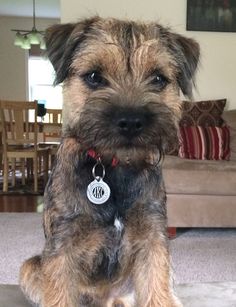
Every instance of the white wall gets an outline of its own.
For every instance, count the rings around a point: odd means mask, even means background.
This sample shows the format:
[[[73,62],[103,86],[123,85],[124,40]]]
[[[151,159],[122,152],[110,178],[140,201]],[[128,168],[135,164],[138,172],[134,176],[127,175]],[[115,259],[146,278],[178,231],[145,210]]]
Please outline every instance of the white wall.
[[[236,33],[199,32],[191,32],[185,30],[187,5],[185,0],[121,0],[117,1],[111,0],[61,0],[61,18],[62,22],[70,22],[96,14],[103,16],[131,18],[145,20],[156,20],[167,26],[171,26],[173,30],[177,31],[187,36],[195,38],[200,44],[201,48],[201,65],[197,75],[197,90],[195,93],[195,99],[203,99],[228,98],[228,109],[236,108]]]
[[[14,46],[14,38],[15,34],[10,29],[32,29],[32,18],[14,17],[8,17],[0,16],[0,99],[19,100],[23,100],[28,99],[28,89],[27,78],[28,70],[27,68],[28,52],[18,47]],[[43,19],[41,18],[36,20],[36,25],[39,30],[43,30],[50,25],[60,21],[56,19]]]

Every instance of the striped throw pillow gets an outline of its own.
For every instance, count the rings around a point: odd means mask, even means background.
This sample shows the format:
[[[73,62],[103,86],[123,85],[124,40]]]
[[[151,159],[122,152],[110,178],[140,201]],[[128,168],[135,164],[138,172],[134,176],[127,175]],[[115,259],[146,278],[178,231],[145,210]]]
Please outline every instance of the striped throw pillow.
[[[182,158],[192,159],[213,160],[229,160],[230,156],[230,132],[229,127],[225,126],[221,127],[216,127],[210,126],[206,127],[198,126],[186,126],[184,127],[180,127],[180,141],[179,156]]]

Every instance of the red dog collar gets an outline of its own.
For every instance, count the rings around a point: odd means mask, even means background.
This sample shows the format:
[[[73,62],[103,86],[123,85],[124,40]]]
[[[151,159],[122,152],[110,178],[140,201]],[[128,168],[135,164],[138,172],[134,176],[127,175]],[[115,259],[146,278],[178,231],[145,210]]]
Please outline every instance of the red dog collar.
[[[98,159],[100,158],[100,155],[95,152],[95,150],[91,149],[90,148],[87,152],[88,155],[93,158],[97,160]],[[117,158],[113,157],[112,160],[112,164],[111,162],[112,167],[116,167],[117,166],[119,162],[118,162]]]

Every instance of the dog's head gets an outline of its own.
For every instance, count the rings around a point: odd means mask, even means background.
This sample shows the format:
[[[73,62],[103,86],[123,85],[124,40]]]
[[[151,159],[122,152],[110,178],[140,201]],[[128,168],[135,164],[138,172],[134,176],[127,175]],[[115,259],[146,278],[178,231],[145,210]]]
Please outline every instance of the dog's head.
[[[95,148],[99,153],[111,152],[115,154],[122,152],[135,154],[139,152],[155,148],[163,152],[175,142],[177,138],[176,126],[180,115],[181,100],[179,96],[181,91],[185,95],[190,97],[194,75],[199,57],[199,46],[194,40],[178,35],[155,23],[142,23],[112,19],[103,19],[98,16],[72,24],[56,25],[49,28],[46,33],[47,54],[53,65],[56,72],[56,83],[64,82],[64,89],[63,132],[65,136],[75,137],[87,148]]]

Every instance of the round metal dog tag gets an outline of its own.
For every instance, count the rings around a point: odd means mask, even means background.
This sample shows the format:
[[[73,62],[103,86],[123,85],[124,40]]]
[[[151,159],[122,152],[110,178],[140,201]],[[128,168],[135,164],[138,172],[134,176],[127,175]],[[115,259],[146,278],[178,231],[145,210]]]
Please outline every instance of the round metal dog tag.
[[[106,202],[109,199],[110,195],[110,187],[103,181],[101,177],[96,177],[95,180],[90,183],[87,188],[87,196],[90,201],[91,202],[95,204],[102,204]]]

